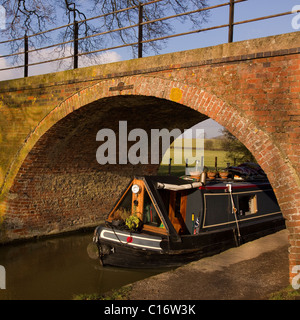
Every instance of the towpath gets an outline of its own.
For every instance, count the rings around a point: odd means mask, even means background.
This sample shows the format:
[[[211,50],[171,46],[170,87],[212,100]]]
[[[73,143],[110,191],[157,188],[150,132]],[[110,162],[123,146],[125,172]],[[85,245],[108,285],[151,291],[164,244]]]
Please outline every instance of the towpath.
[[[138,282],[134,283],[128,298],[132,300],[205,300],[209,299],[218,300],[226,299],[233,300],[250,300],[254,299],[262,300],[267,299],[270,294],[289,285],[288,272],[288,233],[286,229],[276,233],[245,244],[239,247],[230,249],[217,255],[199,260],[179,268],[173,271],[166,272]]]

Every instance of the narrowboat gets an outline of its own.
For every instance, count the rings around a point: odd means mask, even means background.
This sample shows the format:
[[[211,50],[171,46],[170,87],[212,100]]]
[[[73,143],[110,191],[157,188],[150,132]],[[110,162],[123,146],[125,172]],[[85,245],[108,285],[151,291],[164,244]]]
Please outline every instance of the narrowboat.
[[[285,228],[285,223],[272,188],[266,177],[252,178],[242,176],[247,170],[241,167],[231,169],[231,178],[216,178],[207,180],[204,172],[201,177],[185,176],[181,177],[169,176],[148,176],[134,177],[118,200],[106,219],[105,225],[98,226],[95,230],[93,240],[97,245],[100,262],[105,265],[129,268],[143,268],[176,267],[201,258],[219,253],[230,248]]]

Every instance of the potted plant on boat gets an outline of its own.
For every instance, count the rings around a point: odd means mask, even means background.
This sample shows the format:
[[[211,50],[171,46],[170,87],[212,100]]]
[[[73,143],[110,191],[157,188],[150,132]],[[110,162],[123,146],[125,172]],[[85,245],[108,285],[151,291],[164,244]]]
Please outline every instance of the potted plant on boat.
[[[228,169],[223,169],[219,171],[219,174],[220,178],[225,179],[227,179],[229,174],[229,173]]]
[[[217,170],[208,170],[207,175],[208,179],[212,180],[213,178],[214,180],[217,174]]]
[[[130,231],[131,232],[139,231],[141,229],[142,225],[142,221],[139,219],[137,215],[132,215],[127,218],[126,217],[125,223],[127,227]]]

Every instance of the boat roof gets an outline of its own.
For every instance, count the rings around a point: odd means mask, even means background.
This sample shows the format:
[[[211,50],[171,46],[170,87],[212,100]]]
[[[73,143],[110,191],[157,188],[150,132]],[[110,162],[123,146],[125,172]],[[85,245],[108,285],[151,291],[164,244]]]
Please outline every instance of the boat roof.
[[[227,180],[217,179],[211,181],[207,180],[205,185],[200,182],[195,182],[191,179],[185,179],[180,177],[172,176],[143,176],[136,179],[141,179],[145,178],[148,183],[152,183],[156,189],[163,189],[159,186],[166,185],[165,189],[169,189],[169,186],[179,186],[183,187],[176,190],[181,190],[193,188],[205,189],[209,190],[210,189],[223,189],[227,188],[226,184],[232,184],[232,188],[253,188],[258,187],[260,188],[264,186],[270,186],[270,182],[266,179],[262,179],[240,180],[235,180],[231,179]]]
[[[158,211],[164,225],[170,237],[173,238],[173,241],[180,241],[180,236],[179,236],[169,218],[169,214],[165,206],[159,191],[159,189],[164,189],[172,191],[177,191],[189,189],[204,189],[208,192],[216,192],[213,190],[219,190],[227,188],[228,181],[209,181],[205,186],[200,182],[195,182],[191,180],[186,180],[182,178],[174,176],[136,176],[129,185],[129,187],[134,179],[141,180],[143,181],[148,193],[152,195],[152,201]],[[232,188],[247,188],[262,189],[270,185],[268,181],[254,181],[248,182],[244,181],[232,182]],[[179,186],[179,189],[174,189],[174,186]],[[161,188],[161,184],[165,186]]]
[[[263,189],[268,189],[271,187],[269,181],[267,180],[263,180],[265,181],[216,181],[210,182],[204,186],[200,186],[199,189],[204,190],[223,190],[228,189],[228,184],[231,184],[232,188],[232,190],[241,189],[260,189],[265,190]]]
[[[148,179],[146,180],[151,180],[152,182],[169,184],[180,185],[191,184],[191,180],[185,180],[182,178],[174,176],[146,176],[144,177]]]
[[[186,180],[181,178],[169,176],[150,176],[149,178],[148,176],[148,181],[151,181],[156,189],[165,189],[173,191],[179,191],[189,189],[198,188],[204,185],[201,182],[190,179]]]

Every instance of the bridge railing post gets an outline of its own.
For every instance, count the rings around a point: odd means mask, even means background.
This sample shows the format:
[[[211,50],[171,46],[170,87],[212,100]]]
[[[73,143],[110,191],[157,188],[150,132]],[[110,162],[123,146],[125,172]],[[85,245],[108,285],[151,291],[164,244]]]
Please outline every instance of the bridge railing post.
[[[74,50],[73,67],[75,69],[79,68],[78,67],[78,36],[79,30],[78,23],[75,19],[74,21]]]
[[[28,37],[26,32],[25,31],[24,42],[24,77],[28,77],[28,65],[29,61],[28,56]]]
[[[142,58],[143,54],[143,42],[142,44],[143,38],[143,24],[142,26],[143,18],[143,6],[140,2],[139,7],[139,14],[138,31],[138,58]]]
[[[229,43],[233,42],[233,36],[234,20],[234,10],[235,0],[230,0],[229,9],[229,24],[228,37],[228,41]]]

